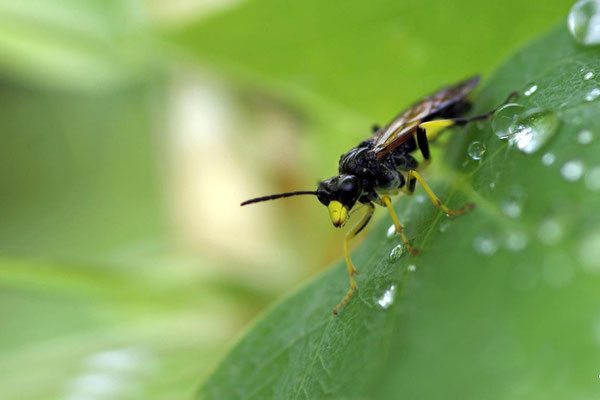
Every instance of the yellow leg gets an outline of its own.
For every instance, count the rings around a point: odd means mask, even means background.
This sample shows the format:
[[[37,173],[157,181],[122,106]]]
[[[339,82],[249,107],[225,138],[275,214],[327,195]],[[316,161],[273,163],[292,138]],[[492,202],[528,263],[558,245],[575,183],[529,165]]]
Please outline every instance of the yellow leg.
[[[350,231],[346,233],[344,240],[344,253],[347,267],[350,278],[350,287],[347,293],[341,301],[334,307],[333,311],[334,315],[337,315],[339,309],[345,306],[350,300],[353,294],[358,289],[354,278],[354,274],[358,274],[350,257],[349,248],[349,240],[353,238],[366,226],[374,212],[374,206],[370,204],[366,206],[367,210],[361,219]]]
[[[422,170],[424,169],[430,164],[431,160],[429,159],[425,159],[418,163],[417,170]]]
[[[454,125],[455,121],[451,119],[443,119],[439,120],[434,120],[421,123],[419,127],[425,130],[428,141],[434,141],[444,129]]]
[[[422,186],[433,203],[435,207],[439,207],[449,216],[454,216],[462,214],[469,210],[474,208],[474,203],[470,202],[466,204],[462,208],[454,210],[450,209],[439,200],[439,199],[423,179],[419,173],[414,170],[409,171],[407,181],[409,186],[413,178],[417,180]]]
[[[386,195],[381,197],[382,201],[387,208],[390,214],[394,224],[396,228],[396,232],[400,234],[403,242],[406,248],[411,254],[416,255],[418,252],[418,250],[412,247],[410,244],[403,231],[403,227],[400,223],[398,219],[394,209],[392,205],[390,197]]]

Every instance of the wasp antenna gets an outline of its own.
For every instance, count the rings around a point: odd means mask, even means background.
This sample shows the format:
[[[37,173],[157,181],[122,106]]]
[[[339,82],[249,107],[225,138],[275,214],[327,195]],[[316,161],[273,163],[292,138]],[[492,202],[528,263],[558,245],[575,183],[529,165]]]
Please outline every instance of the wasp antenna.
[[[277,194],[270,195],[256,198],[250,199],[239,204],[242,206],[255,203],[282,198],[295,196],[302,195],[317,195],[317,191],[295,191],[293,192],[289,192]]]

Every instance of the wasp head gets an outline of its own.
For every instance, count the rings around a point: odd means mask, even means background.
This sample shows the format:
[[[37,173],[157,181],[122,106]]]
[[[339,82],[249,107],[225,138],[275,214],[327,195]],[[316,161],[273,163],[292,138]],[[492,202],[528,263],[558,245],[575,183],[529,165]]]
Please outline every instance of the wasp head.
[[[301,195],[316,195],[319,201],[328,207],[330,218],[335,227],[339,227],[343,226],[347,219],[349,211],[355,204],[363,193],[362,185],[360,181],[356,176],[349,174],[342,174],[320,182],[316,191],[295,191],[276,194],[259,197],[247,200],[241,203],[241,206],[272,200]]]
[[[328,207],[329,215],[332,222],[335,227],[341,227],[346,222],[349,210],[354,206],[362,193],[362,186],[359,179],[355,175],[342,174],[320,182],[316,192],[320,202]]]

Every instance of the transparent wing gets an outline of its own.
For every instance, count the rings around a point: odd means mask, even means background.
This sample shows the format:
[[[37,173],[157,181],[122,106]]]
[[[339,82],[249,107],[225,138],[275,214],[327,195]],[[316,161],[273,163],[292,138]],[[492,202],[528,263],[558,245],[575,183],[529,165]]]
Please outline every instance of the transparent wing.
[[[415,134],[417,128],[420,123],[435,114],[457,103],[465,98],[473,89],[479,81],[479,77],[476,76],[452,86],[446,87],[441,89],[432,95],[414,104],[408,109],[396,116],[389,124],[376,131],[370,139],[374,145],[372,150],[377,154],[377,158],[381,158],[395,149]]]

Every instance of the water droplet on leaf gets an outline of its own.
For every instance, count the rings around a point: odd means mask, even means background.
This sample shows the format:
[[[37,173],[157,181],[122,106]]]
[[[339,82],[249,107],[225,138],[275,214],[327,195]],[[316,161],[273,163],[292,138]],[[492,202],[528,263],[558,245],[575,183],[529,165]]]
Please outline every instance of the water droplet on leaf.
[[[595,75],[594,73],[590,71],[591,72],[587,72],[584,76],[584,80],[589,80],[593,79]]]
[[[587,144],[591,143],[593,139],[593,135],[591,131],[587,130],[583,130],[578,133],[577,138],[578,143],[583,144]]]
[[[508,232],[505,238],[505,247],[511,251],[516,252],[524,250],[527,246],[529,240],[526,234],[520,231],[514,231]]]
[[[391,284],[377,300],[377,304],[383,309],[387,309],[394,303],[396,294],[396,286],[395,284]]]
[[[538,285],[539,277],[539,273],[537,269],[537,265],[533,264],[529,264],[527,265],[519,265],[514,268],[512,273],[514,285],[515,289],[521,292],[527,292],[532,290]]]
[[[468,147],[468,153],[470,157],[474,160],[481,160],[486,150],[486,146],[482,143],[478,141],[473,141]]]
[[[514,127],[521,114],[526,110],[524,106],[514,103],[510,103],[505,105],[504,105],[494,112],[492,123],[492,130],[499,138],[504,139],[512,136]]]
[[[579,259],[583,268],[589,272],[598,273],[600,272],[600,231],[595,231],[585,237],[581,242],[579,250]]]
[[[391,238],[395,236],[396,232],[396,228],[394,224],[392,224],[388,229],[386,233],[386,237],[389,238]]]
[[[586,172],[584,179],[585,184],[588,189],[594,191],[600,191],[600,166],[597,166],[590,169],[590,170]]]
[[[518,199],[511,198],[503,203],[501,207],[503,213],[509,217],[515,219],[513,218],[517,218],[521,215],[522,209],[521,204],[516,200]]]
[[[576,41],[583,45],[593,45],[600,44],[600,0],[581,0],[574,4],[569,13],[568,18],[568,27],[571,34]]]
[[[584,97],[585,100],[589,102],[595,101],[599,96],[600,98],[600,88],[593,88],[589,92],[588,91]]]
[[[560,123],[558,116],[554,111],[535,108],[527,111],[518,119],[513,130],[513,134],[509,139],[511,143],[516,144],[517,148],[525,153],[530,154],[535,152],[548,142],[552,136],[556,133]]]
[[[451,224],[452,223],[452,219],[444,219],[440,222],[439,227],[439,229],[441,233],[445,232]]]
[[[527,89],[525,90],[523,94],[526,96],[531,96],[538,88],[537,84],[533,83],[531,83],[527,85]]]
[[[400,244],[396,246],[390,251],[389,257],[390,261],[394,262],[400,259],[403,254],[404,250],[403,245]]]
[[[573,263],[571,258],[563,252],[559,252],[550,255],[545,261],[542,266],[542,276],[544,280],[548,285],[557,287],[564,286],[570,282],[574,276]]]
[[[478,253],[486,255],[492,255],[496,253],[498,249],[498,244],[495,238],[488,234],[483,234],[476,237],[473,241],[473,247]]]
[[[546,166],[549,166],[553,164],[555,160],[555,156],[553,153],[549,152],[543,155],[541,161],[542,159],[542,164]]]
[[[561,168],[561,174],[566,180],[571,181],[576,181],[580,179],[584,171],[584,167],[582,162],[578,160],[572,160],[565,163]]]
[[[553,245],[557,243],[561,240],[563,235],[563,231],[562,227],[558,221],[553,219],[548,219],[543,221],[540,225],[538,229],[538,237],[541,242],[547,245]]]
[[[415,272],[417,268],[416,265],[412,264],[407,267],[408,272],[412,272],[411,273]]]

